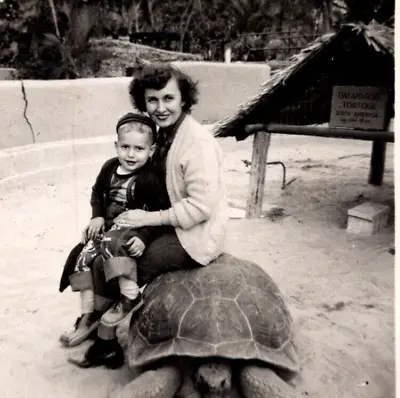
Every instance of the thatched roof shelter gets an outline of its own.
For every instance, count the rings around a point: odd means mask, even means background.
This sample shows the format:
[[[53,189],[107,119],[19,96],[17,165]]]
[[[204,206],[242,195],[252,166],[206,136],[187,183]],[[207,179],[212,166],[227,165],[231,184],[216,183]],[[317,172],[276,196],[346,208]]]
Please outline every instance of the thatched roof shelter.
[[[245,132],[245,125],[260,123],[264,124],[275,123],[281,123],[295,125],[307,125],[328,123],[330,118],[331,101],[333,86],[338,85],[367,86],[376,86],[387,87],[389,94],[389,103],[394,104],[394,28],[373,21],[367,25],[360,23],[345,24],[337,33],[325,35],[319,38],[312,44],[290,59],[291,64],[285,68],[274,73],[268,81],[262,85],[258,94],[247,102],[241,105],[235,114],[214,124],[214,132],[217,137],[225,137],[234,136],[238,140],[244,140],[250,134]]]

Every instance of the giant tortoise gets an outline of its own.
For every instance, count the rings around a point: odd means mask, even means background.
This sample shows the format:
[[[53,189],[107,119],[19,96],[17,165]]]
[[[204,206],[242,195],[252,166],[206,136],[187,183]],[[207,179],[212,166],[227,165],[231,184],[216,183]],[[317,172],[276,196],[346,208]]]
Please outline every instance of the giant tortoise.
[[[138,369],[142,373],[119,392],[118,397],[152,398],[195,397],[243,397],[250,398],[273,397],[285,398],[294,396],[294,388],[289,381],[299,372],[297,355],[292,338],[292,319],[277,285],[258,265],[224,253],[208,267],[168,273],[157,277],[144,291],[144,306],[130,322],[127,353],[129,365]]]

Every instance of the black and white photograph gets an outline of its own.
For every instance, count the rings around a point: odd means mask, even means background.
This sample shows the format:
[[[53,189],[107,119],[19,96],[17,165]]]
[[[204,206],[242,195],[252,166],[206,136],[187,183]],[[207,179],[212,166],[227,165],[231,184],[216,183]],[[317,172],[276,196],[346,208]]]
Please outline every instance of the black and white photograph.
[[[396,398],[395,259],[395,0],[0,0],[0,302],[0,398]]]

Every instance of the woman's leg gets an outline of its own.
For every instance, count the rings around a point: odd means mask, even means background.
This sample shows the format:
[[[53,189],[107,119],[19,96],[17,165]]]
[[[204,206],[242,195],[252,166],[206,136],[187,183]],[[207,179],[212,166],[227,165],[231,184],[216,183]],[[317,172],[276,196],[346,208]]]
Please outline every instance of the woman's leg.
[[[195,268],[201,266],[188,255],[180,243],[174,229],[171,228],[171,230],[154,240],[147,248],[142,256],[137,259],[138,286],[142,286],[149,283],[154,279],[161,274],[187,268]]]

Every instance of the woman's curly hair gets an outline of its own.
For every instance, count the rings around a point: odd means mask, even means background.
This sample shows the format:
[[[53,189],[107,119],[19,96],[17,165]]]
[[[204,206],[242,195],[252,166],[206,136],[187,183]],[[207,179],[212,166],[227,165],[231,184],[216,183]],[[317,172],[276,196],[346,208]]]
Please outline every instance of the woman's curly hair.
[[[129,89],[129,95],[134,106],[141,112],[146,112],[145,91],[147,89],[152,89],[159,90],[163,89],[171,78],[176,78],[181,94],[183,105],[183,111],[190,113],[192,106],[198,102],[198,93],[197,82],[194,82],[191,77],[170,64],[164,64],[157,64],[145,65],[138,72],[130,84]]]

